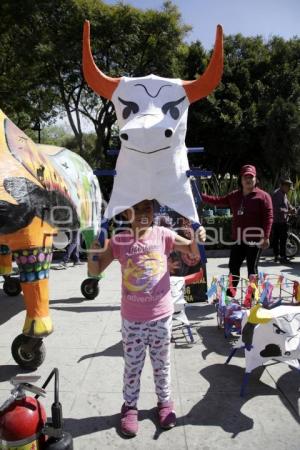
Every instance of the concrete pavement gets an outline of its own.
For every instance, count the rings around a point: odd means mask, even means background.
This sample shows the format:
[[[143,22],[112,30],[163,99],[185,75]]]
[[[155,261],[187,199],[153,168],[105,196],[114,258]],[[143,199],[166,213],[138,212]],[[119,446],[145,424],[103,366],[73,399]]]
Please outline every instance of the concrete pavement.
[[[46,360],[36,373],[41,375],[40,386],[54,367],[58,367],[60,372],[60,399],[62,403],[66,430],[73,434],[75,450],[126,449],[168,449],[177,450],[188,449],[217,450],[225,448],[267,450],[300,450],[300,419],[299,414],[300,374],[284,364],[269,363],[265,369],[257,369],[252,373],[247,397],[240,399],[239,394],[245,359],[241,351],[227,367],[224,363],[230,351],[230,345],[216,325],[216,314],[213,306],[206,304],[187,307],[187,313],[192,323],[195,344],[187,344],[181,329],[174,330],[174,341],[172,355],[172,385],[178,420],[176,428],[163,433],[157,426],[154,408],[156,404],[151,367],[148,357],[143,371],[139,411],[139,435],[133,439],[123,439],[118,430],[120,409],[122,402],[122,374],[123,366],[120,327],[120,272],[118,263],[114,262],[106,272],[106,277],[101,281],[99,297],[91,301],[83,299],[80,290],[81,283],[86,276],[86,266],[71,267],[66,270],[52,270],[50,280],[50,303],[55,332],[44,340],[47,350]],[[10,347],[15,336],[20,334],[24,319],[24,310],[22,296],[7,298],[0,286],[0,404],[8,397],[10,388],[9,379],[22,371],[11,358]],[[262,258],[261,269],[268,273],[283,273],[288,277],[300,280],[300,257],[296,258],[292,265],[282,266],[273,264],[270,257]],[[228,258],[210,257],[208,264],[208,275],[227,273]],[[43,400],[49,416],[53,395],[53,383],[49,387],[47,399]]]

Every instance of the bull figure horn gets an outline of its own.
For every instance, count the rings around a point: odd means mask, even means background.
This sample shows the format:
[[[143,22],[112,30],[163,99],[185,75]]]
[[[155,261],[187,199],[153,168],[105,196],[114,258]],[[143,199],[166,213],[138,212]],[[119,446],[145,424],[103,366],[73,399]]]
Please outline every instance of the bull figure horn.
[[[213,54],[209,64],[206,70],[203,75],[196,80],[188,81],[182,81],[183,86],[187,94],[190,104],[202,98],[207,96],[216,88],[220,81],[222,76],[223,70],[223,33],[221,25],[218,25],[217,28],[215,44]]]
[[[110,100],[112,97],[113,93],[119,84],[120,78],[114,78],[107,76],[101,72],[95,63],[92,54],[90,46],[90,24],[87,19],[84,24],[83,37],[83,71],[85,79],[90,88],[94,90],[97,94]]]

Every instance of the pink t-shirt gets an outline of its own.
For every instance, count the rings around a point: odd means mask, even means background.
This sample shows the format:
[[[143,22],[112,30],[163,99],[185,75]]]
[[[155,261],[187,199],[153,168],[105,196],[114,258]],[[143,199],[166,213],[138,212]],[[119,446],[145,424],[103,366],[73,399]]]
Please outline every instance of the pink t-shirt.
[[[118,259],[121,265],[122,275],[122,285],[121,316],[126,319],[132,321],[145,321],[158,320],[173,314],[173,304],[170,289],[170,277],[167,266],[167,258],[173,249],[176,234],[172,231],[164,227],[154,226],[147,233],[145,239],[135,239],[129,232],[125,231],[116,235],[110,240],[110,244],[114,258]]]

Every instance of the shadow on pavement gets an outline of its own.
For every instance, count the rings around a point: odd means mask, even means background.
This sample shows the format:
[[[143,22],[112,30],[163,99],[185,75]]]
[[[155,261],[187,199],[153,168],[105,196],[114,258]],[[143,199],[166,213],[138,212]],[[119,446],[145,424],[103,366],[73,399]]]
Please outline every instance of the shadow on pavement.
[[[279,264],[269,260],[260,260],[258,267],[259,272],[260,271],[265,271],[263,270],[266,266],[269,269],[265,272],[271,274],[272,274],[272,268],[280,269],[281,272],[286,273],[287,273],[296,277],[300,277],[300,262],[291,260],[288,264],[282,265]],[[227,275],[229,273],[228,264],[220,264],[219,263],[218,268],[222,268],[226,270],[224,270],[224,274]],[[242,267],[246,267],[245,261],[242,265]]]
[[[122,438],[127,441],[131,437],[126,437],[121,434],[119,429],[120,419],[120,413],[107,416],[89,417],[81,419],[64,418],[64,429],[71,434],[74,439],[80,436],[88,435],[93,433],[110,429],[115,429],[117,434]],[[159,435],[164,431],[158,428],[156,416],[156,408],[153,408],[149,410],[139,410],[139,422],[150,419],[155,425],[157,429],[153,437],[154,440],[158,439]]]
[[[7,296],[3,291],[0,295],[0,306],[1,310],[0,319],[0,325],[2,325],[20,312],[25,310],[24,302],[23,300],[23,296],[21,295],[11,297]]]
[[[197,328],[197,332],[200,337],[205,348],[202,352],[202,356],[204,360],[211,353],[216,353],[224,356],[224,361],[229,355],[232,348],[231,344],[235,342],[236,339],[232,338],[224,338],[224,329],[218,329],[217,326],[206,326]],[[236,352],[235,356],[240,357],[244,357],[243,350]]]
[[[120,414],[112,414],[114,415],[106,416],[89,417],[81,419],[64,418],[64,430],[70,433],[74,439],[75,438],[81,436],[88,435],[97,432],[110,429],[116,427],[119,421]]]
[[[281,272],[288,272],[292,274],[292,275],[299,276],[300,272],[300,262],[295,260],[291,259],[292,260],[285,264],[279,264],[269,260],[267,261],[261,261],[259,262],[259,266],[263,267],[267,266],[270,267],[279,268]]]
[[[216,312],[216,309],[214,305],[204,302],[199,306],[195,305],[195,307],[192,303],[185,305],[187,306],[185,310],[187,317],[191,320],[198,320],[205,319],[205,316],[212,314]]]
[[[78,363],[86,359],[102,356],[115,357],[123,357],[123,348],[122,341],[117,342],[119,343],[114,344],[111,346],[100,352],[88,354],[83,356],[77,361]]]
[[[186,425],[205,426],[220,426],[225,432],[232,433],[232,438],[236,437],[239,433],[252,429],[254,425],[254,419],[243,414],[241,410],[246,402],[259,395],[275,395],[279,396],[282,402],[294,418],[299,421],[299,417],[295,417],[295,410],[291,404],[281,392],[261,382],[259,379],[264,370],[264,367],[255,370],[251,375],[246,396],[242,398],[239,396],[239,392],[244,372],[244,369],[237,366],[228,366],[220,364],[215,364],[201,370],[200,374],[210,383],[210,387],[202,399],[191,408],[187,415],[178,419],[178,426]],[[290,372],[283,376],[284,380],[279,380],[279,382],[289,382],[291,377]]]
[[[82,307],[69,307],[71,308],[65,307],[52,307],[52,302],[50,302],[50,305],[51,309],[61,311],[73,312],[77,313],[96,312],[111,311],[115,311],[120,310],[120,306],[111,306],[107,305],[103,306],[94,306],[90,307],[86,306]],[[61,300],[62,303],[65,300]]]
[[[16,364],[14,365],[0,365],[0,382],[3,382],[11,380],[10,379],[18,374],[27,374],[32,373],[32,368],[31,370],[27,370],[22,368]]]
[[[60,304],[62,303],[69,304],[78,303],[82,303],[87,300],[83,297],[70,297],[68,298],[56,300],[50,300],[50,305]]]
[[[279,378],[276,383],[278,391],[282,394],[282,397],[286,399],[286,401],[293,410],[295,419],[296,419],[300,425],[300,412],[299,408],[300,390],[300,370],[294,369],[296,368],[291,368],[289,372],[286,373]],[[283,400],[282,398],[283,404],[285,404]]]
[[[281,273],[288,274],[285,276],[291,275],[295,277],[300,277],[300,263],[295,263],[290,267],[286,268],[286,267],[282,269]]]

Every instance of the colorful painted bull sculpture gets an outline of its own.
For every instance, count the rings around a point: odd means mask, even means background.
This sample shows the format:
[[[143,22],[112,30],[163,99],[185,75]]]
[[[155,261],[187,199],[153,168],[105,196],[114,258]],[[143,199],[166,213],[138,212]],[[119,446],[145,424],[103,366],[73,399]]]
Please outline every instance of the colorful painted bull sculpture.
[[[81,157],[67,149],[44,145],[37,145],[20,130],[0,110],[0,275],[6,276],[11,274],[12,258],[16,261],[19,271],[20,286],[23,292],[26,308],[26,317],[22,334],[15,339],[12,346],[12,352],[15,359],[20,365],[27,367],[36,367],[43,361],[45,350],[41,339],[47,336],[54,330],[49,312],[48,278],[52,255],[52,242],[59,229],[68,230],[81,230],[88,246],[97,231],[100,218],[101,196],[98,182],[90,167]]]

